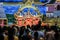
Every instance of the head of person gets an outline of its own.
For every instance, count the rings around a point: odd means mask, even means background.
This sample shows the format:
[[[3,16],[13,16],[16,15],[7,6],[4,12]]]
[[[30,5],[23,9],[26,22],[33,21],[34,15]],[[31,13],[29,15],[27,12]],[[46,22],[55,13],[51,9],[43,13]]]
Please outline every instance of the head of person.
[[[38,40],[38,34],[37,30],[34,34],[34,39],[37,40]]]
[[[30,25],[27,25],[27,28],[30,28]]]

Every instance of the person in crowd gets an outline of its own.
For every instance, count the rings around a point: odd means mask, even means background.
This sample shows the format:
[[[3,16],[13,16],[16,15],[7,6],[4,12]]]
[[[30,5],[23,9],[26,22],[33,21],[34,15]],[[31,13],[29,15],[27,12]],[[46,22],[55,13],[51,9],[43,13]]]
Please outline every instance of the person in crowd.
[[[39,31],[38,29],[39,37],[44,38],[45,38],[45,31],[44,27],[41,27]]]
[[[51,27],[54,31],[55,33],[55,40],[59,40],[59,33],[57,23],[54,23],[56,24]]]
[[[34,30],[34,25],[32,25],[31,28],[31,30]]]
[[[45,34],[46,36],[46,40],[55,40],[54,36],[55,34],[54,30],[51,29],[51,26],[46,27],[49,29],[46,29],[45,33],[46,32],[46,34]]]
[[[8,29],[8,40],[14,40],[14,35],[15,31],[14,33],[15,29],[13,27],[15,26],[9,26]]]
[[[26,34],[27,35],[24,35],[22,40],[32,40],[30,31],[27,29],[25,30]]]
[[[21,26],[23,27],[20,27],[19,34],[19,40],[22,40],[23,34],[24,34],[25,26]]]
[[[4,33],[3,34],[4,36],[4,40],[8,40],[8,27],[6,26],[3,27]]]
[[[34,40],[39,40],[38,36],[38,32],[36,30],[34,33]]]
[[[38,28],[42,27],[41,26],[41,21],[38,21]]]
[[[59,40],[60,40],[60,27],[59,29]]]
[[[8,27],[6,26],[3,27],[4,33],[6,35],[8,35]]]
[[[0,26],[0,40],[4,40],[4,38],[3,31],[4,33],[3,27]]]

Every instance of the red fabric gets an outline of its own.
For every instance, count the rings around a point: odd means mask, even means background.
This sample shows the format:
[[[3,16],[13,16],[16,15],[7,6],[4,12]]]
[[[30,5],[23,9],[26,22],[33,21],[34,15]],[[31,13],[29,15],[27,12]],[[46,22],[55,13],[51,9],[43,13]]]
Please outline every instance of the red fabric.
[[[39,19],[34,17],[35,18],[29,18],[25,19],[24,24],[21,17],[20,19],[19,17],[18,22],[19,27],[20,26],[24,26],[22,25],[27,26],[28,25],[32,26],[34,23],[34,25],[38,24]]]

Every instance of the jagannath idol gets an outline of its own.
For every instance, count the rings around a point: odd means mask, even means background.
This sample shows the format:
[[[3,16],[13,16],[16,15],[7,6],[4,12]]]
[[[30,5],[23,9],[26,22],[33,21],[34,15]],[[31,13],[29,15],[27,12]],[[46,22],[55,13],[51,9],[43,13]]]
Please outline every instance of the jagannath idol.
[[[32,6],[32,3],[34,3],[29,0],[22,6],[23,7],[19,9],[17,13],[14,14],[14,15],[16,19],[16,25],[19,26],[25,26],[30,25],[30,26],[38,24],[38,21],[41,21],[41,16],[38,10],[35,6]],[[28,8],[28,11],[27,12],[23,12],[23,10],[26,8]],[[30,10],[30,8],[33,8],[34,10],[35,11],[31,13]]]

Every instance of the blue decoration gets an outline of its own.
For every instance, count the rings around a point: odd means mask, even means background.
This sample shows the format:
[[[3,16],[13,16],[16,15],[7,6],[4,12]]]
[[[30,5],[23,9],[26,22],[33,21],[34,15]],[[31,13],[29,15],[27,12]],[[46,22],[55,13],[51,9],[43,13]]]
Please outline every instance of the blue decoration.
[[[0,2],[23,2],[23,0],[0,0]]]
[[[17,12],[20,6],[3,6],[4,10],[6,14],[13,14]]]
[[[27,13],[29,10],[32,15],[36,15],[37,11],[36,13],[35,10],[32,8],[24,8],[22,12],[22,14]]]
[[[49,0],[40,0],[40,2],[44,3],[48,1]]]
[[[24,12],[28,12],[29,9],[28,8],[24,8],[23,10]]]
[[[33,13],[34,11],[34,9],[32,8],[30,8],[30,12]]]
[[[17,12],[20,7],[20,5],[11,5],[13,6],[9,5],[7,5],[3,6],[3,7],[6,14],[13,14]],[[34,12],[36,11],[32,8],[25,8],[22,10],[22,14],[25,14],[23,13],[28,12],[28,9],[32,15],[34,15],[38,12]],[[46,6],[43,6],[39,5],[37,6],[39,11],[41,12],[39,13],[46,15]]]
[[[43,14],[46,15],[46,6],[42,6],[38,5],[38,9],[42,15]]]

